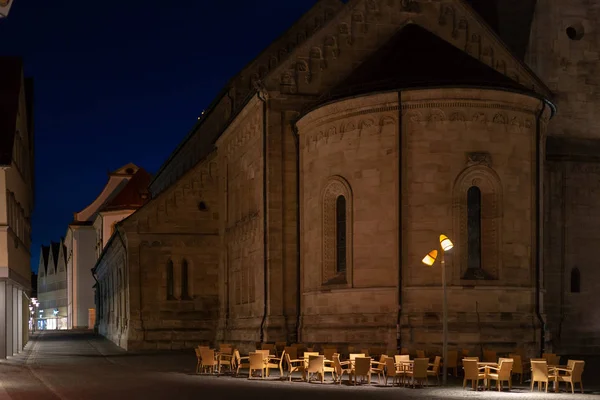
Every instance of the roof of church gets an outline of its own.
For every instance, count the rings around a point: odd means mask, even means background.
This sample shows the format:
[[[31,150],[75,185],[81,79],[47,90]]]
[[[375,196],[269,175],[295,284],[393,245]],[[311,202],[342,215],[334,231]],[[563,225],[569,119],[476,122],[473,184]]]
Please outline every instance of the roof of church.
[[[531,28],[537,0],[465,0],[488,24],[497,34],[511,50],[517,58],[523,60],[525,56],[529,40]]]
[[[50,249],[50,246],[46,246],[42,245],[41,248],[42,252],[42,256],[44,271],[47,269],[48,262]]]
[[[450,86],[454,87],[467,86],[502,88],[530,92],[530,90],[469,55],[418,25],[410,24],[401,30],[374,54],[354,70],[352,74],[340,84],[322,97],[321,101],[328,100],[382,90],[424,87],[437,87]]]
[[[20,58],[8,57],[0,57],[0,154],[0,165],[10,165],[12,161],[13,143],[16,130],[16,126],[19,103],[19,98],[22,81],[22,61]]]
[[[138,170],[117,195],[115,196],[102,207],[100,211],[113,211],[127,209],[136,209],[141,207],[148,201],[149,197],[148,187],[151,181],[152,177],[145,169],[139,168]]]

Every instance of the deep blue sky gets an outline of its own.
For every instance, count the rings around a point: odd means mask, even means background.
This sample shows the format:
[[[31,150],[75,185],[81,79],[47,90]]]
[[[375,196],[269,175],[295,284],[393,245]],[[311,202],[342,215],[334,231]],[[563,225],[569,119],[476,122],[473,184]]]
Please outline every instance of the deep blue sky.
[[[0,21],[0,55],[18,55],[24,58],[26,75],[35,78],[36,202],[33,218],[32,270],[37,270],[41,245],[63,237],[74,212],[83,209],[97,196],[107,180],[107,173],[131,161],[154,173],[193,126],[202,110],[206,108],[225,83],[314,4],[315,0],[208,1],[198,0],[131,0],[108,2],[73,0],[15,0],[8,18]]]

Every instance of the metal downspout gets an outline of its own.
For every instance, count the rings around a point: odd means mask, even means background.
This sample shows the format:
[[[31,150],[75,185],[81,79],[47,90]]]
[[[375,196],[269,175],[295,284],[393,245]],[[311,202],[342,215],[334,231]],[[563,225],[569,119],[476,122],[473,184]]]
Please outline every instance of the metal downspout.
[[[296,152],[296,219],[297,217],[296,226],[297,266],[296,275],[296,291],[297,289],[296,298],[296,342],[300,344],[301,322],[301,241],[300,237],[301,233],[300,218],[300,171],[300,150],[298,130],[294,122],[293,127],[293,135]]]
[[[257,95],[263,104],[263,141],[262,145],[263,155],[263,237],[264,269],[263,273],[264,277],[264,302],[263,315],[260,328],[260,342],[263,343],[265,334],[265,326],[267,317],[268,307],[268,234],[267,230],[268,228],[268,210],[267,187],[268,179],[267,175],[268,171],[267,148],[267,101],[268,97],[267,92],[263,90],[259,90]]]
[[[543,115],[546,110],[546,102],[542,101],[543,106],[537,117],[536,124],[536,189],[537,193],[536,200],[536,228],[535,241],[537,253],[536,256],[535,274],[536,278],[536,299],[535,303],[536,313],[540,326],[540,356],[544,353],[545,345],[545,323],[540,311],[541,309],[540,299],[541,287],[540,283],[541,275],[541,256],[543,253],[543,243],[541,243],[541,231],[543,220],[543,215],[540,215],[541,211],[541,204],[543,197],[543,182],[541,182],[541,166],[545,153],[545,149],[541,148],[541,131],[540,122]],[[540,153],[544,149],[544,154]]]
[[[403,253],[402,249],[403,240],[402,197],[402,186],[403,182],[402,177],[403,173],[402,162],[403,164],[402,151],[402,108],[401,93],[399,90],[398,95],[398,163],[397,167],[398,173],[398,294],[397,317],[397,349],[399,355],[402,348],[401,318],[402,314],[402,267]]]

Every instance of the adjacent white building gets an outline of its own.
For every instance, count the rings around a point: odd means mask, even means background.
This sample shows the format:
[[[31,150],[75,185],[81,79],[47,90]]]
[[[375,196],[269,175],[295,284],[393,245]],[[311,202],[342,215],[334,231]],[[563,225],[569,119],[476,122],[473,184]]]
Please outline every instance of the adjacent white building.
[[[105,209],[116,199],[139,169],[135,164],[130,163],[108,174],[109,178],[103,189],[96,199],[81,211],[74,213],[74,220],[69,224],[65,238],[66,263],[67,271],[67,323],[69,329],[91,329],[95,326],[95,313],[94,289],[95,281],[91,271],[94,266],[103,246],[98,240],[98,228],[102,233],[105,229],[108,235],[113,224],[124,217],[117,210]]]
[[[42,245],[40,253],[40,261],[38,271],[38,297],[39,305],[35,316],[36,324],[36,328],[40,330],[54,330],[67,329],[67,284],[66,261],[66,250],[62,238],[60,242],[51,242],[50,246],[46,246]]]

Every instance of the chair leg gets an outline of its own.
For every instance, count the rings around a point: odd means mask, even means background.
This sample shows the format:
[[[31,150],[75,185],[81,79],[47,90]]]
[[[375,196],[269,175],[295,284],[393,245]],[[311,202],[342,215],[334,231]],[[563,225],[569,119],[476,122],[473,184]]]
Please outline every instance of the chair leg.
[[[534,386],[534,382],[532,379],[531,384],[531,393],[533,390]]]
[[[579,382],[580,384],[581,393],[583,394],[584,392],[582,381]]]

